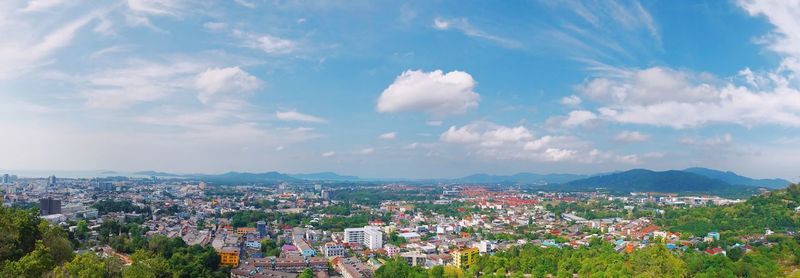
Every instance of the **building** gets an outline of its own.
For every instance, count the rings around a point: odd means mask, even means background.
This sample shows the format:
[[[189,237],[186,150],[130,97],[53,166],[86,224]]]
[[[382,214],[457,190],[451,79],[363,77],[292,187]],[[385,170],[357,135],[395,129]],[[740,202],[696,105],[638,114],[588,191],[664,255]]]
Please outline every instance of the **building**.
[[[382,237],[383,235],[379,228],[370,226],[366,226],[362,228],[348,228],[344,230],[344,241],[351,244],[360,244],[372,250],[382,249],[383,244]]]
[[[250,241],[245,241],[245,245],[247,248],[256,249],[260,249],[262,246],[261,242],[254,240]]]
[[[345,252],[345,251],[344,247],[340,245],[335,243],[329,242],[322,246],[322,251],[324,256],[327,257],[344,256]]]
[[[10,182],[10,175],[6,174],[4,174],[2,178],[2,183],[5,184],[9,184]]]
[[[61,200],[55,199],[51,198],[53,197],[47,197],[49,198],[40,199],[40,214],[45,216],[48,215],[57,214],[61,214]]]
[[[294,245],[298,248],[303,257],[312,257],[316,255],[316,253],[314,249],[310,247],[310,245],[305,241],[301,239],[294,241]]]
[[[260,237],[266,237],[268,233],[267,234],[267,229],[266,222],[264,221],[258,221],[256,226],[257,226],[256,228],[258,232]]]
[[[406,252],[399,255],[411,266],[425,266],[427,262],[427,254],[425,254],[418,252]]]
[[[371,268],[355,258],[339,258],[335,265],[344,278],[368,278],[373,277],[373,274]]]
[[[383,248],[382,232],[378,228],[372,227],[365,227],[364,236],[364,246],[372,250],[377,250]]]
[[[457,250],[452,253],[453,260],[453,264],[458,267],[463,268],[468,268],[476,262],[479,255],[479,251],[478,248],[468,248],[464,249]]]
[[[364,229],[362,228],[346,228],[344,231],[344,242],[352,244],[363,244],[364,238]]]
[[[393,257],[398,254],[400,253],[400,248],[391,244],[386,244],[384,247],[388,257]]]
[[[236,233],[239,235],[244,235],[250,233],[254,234],[257,232],[256,228],[248,227],[240,227],[236,229]]]
[[[329,200],[330,198],[330,192],[327,190],[322,190],[321,193],[321,198],[325,200]]]
[[[53,175],[48,178],[48,186],[55,186],[57,182],[57,180],[56,176]]]
[[[235,267],[239,264],[239,249],[234,247],[223,247],[222,249],[218,251],[218,253],[220,257],[220,265],[223,265]]]

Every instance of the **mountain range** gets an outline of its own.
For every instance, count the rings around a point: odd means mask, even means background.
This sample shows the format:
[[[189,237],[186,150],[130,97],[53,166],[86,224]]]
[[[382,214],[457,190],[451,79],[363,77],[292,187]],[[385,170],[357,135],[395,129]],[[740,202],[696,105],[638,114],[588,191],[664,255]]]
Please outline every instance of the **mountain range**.
[[[786,187],[791,182],[781,179],[755,179],[739,175],[735,173],[705,168],[695,167],[682,170],[656,171],[641,169],[591,175],[567,174],[550,174],[520,173],[509,175],[476,174],[456,179],[436,179],[427,181],[484,184],[524,184],[552,190],[592,190],[600,188],[611,191],[620,192],[645,191],[650,192],[692,192],[715,193],[749,193],[754,192],[761,187],[773,189]],[[311,181],[366,181],[356,176],[341,175],[331,172],[324,172],[305,174],[287,174],[276,172],[253,173],[239,172],[229,172],[221,174],[188,174],[184,175],[153,171],[141,171],[133,174],[162,177],[185,178],[193,178],[219,184],[252,183],[271,183],[306,180]],[[381,179],[371,179],[368,181],[381,181]]]

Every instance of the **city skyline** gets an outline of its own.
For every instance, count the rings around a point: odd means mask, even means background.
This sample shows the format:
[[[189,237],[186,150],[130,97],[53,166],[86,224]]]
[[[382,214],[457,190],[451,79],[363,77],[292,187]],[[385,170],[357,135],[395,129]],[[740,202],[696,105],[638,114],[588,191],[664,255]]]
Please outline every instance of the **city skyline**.
[[[48,0],[0,2],[0,31],[10,39],[0,45],[0,116],[1,170],[104,170],[127,171],[152,170],[183,173],[217,173],[229,171],[302,173],[327,171],[364,177],[448,178],[477,173],[508,174],[519,172],[585,174],[639,168],[662,170],[699,166],[733,171],[750,177],[797,179],[795,166],[800,162],[800,18],[800,7],[788,2],[714,1],[675,3],[636,1],[492,3],[329,1],[308,2],[237,0],[230,3],[134,0],[105,2]]]

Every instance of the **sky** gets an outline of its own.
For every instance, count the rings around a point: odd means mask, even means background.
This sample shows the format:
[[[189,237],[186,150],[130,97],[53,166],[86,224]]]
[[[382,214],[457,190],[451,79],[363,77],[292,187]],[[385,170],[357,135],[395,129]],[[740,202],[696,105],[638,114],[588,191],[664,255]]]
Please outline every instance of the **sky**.
[[[0,170],[155,170],[183,173],[240,171],[297,173],[327,171],[364,177],[407,178],[457,177],[475,173],[592,173],[639,168],[662,170],[700,166],[732,171],[749,176],[797,179],[800,162],[800,2],[780,0],[684,1],[448,1],[108,0],[9,0],[0,2],[0,164]]]

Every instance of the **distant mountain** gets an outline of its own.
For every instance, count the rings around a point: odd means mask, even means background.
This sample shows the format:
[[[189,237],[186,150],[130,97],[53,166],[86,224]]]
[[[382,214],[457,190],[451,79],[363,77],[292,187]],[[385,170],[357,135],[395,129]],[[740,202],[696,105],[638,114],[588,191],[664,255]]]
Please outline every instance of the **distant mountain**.
[[[755,179],[739,175],[733,172],[729,171],[726,172],[717,170],[699,167],[694,167],[683,170],[683,171],[697,174],[707,177],[721,180],[730,184],[772,188],[774,189],[787,187],[792,182],[782,179]]]
[[[476,174],[454,180],[459,182],[480,183],[516,183],[539,184],[543,184],[564,183],[589,177],[585,175],[565,174],[546,174],[524,173],[518,173],[510,176],[500,175]]]
[[[288,175],[277,172],[254,173],[234,172],[223,173],[225,174],[213,175],[203,175],[196,177],[202,180],[215,183],[227,184],[244,183],[271,183],[287,181],[296,181],[297,179]]]
[[[320,173],[297,174],[293,174],[289,176],[297,179],[312,180],[340,181],[351,181],[360,180],[360,178],[356,176],[347,176],[341,175],[331,172],[318,172]]]
[[[149,170],[147,171],[141,171],[135,172],[132,174],[137,175],[147,176],[166,177],[178,177],[182,176],[182,175],[170,173],[153,171]]]
[[[610,191],[623,192],[667,192],[676,193],[687,192],[710,193],[752,192],[757,188],[738,185],[732,185],[719,179],[715,179],[693,173],[677,170],[663,171],[659,172],[645,169],[634,169],[632,170],[599,176],[595,176],[566,183],[557,187],[563,190],[590,190],[598,188],[603,188]]]

